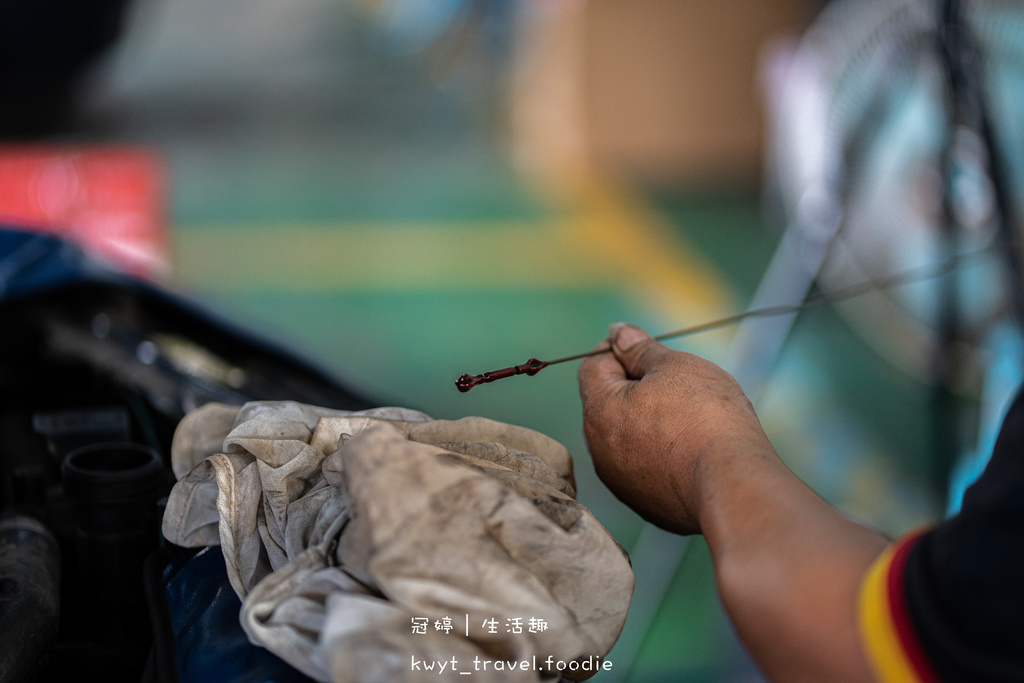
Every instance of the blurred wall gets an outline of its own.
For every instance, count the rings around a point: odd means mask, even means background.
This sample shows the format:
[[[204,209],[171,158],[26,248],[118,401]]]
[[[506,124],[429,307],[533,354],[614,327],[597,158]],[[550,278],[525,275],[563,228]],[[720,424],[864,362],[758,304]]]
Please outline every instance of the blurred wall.
[[[818,3],[805,0],[578,0],[529,4],[522,21],[513,98],[513,132],[518,158],[529,166],[557,174],[582,170],[609,169],[659,183],[692,185],[753,184],[760,174],[764,125],[758,75],[765,48],[785,38],[797,36],[807,26]]]

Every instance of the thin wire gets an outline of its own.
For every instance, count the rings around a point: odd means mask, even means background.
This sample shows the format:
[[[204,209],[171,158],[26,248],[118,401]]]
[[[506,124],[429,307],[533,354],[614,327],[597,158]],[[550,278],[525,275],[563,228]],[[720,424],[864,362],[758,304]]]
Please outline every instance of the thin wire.
[[[949,274],[957,268],[960,262],[983,255],[1000,247],[1008,247],[1004,241],[997,241],[985,247],[956,255],[939,264],[930,264],[908,269],[880,279],[874,279],[811,296],[797,303],[775,305],[751,310],[666,333],[653,337],[657,341],[686,336],[733,324],[748,318],[759,317],[768,317],[795,313],[811,307],[825,303],[842,301],[876,290],[887,290],[895,287],[936,278]],[[606,353],[611,351],[611,347],[607,346],[549,361],[545,365],[551,365]]]

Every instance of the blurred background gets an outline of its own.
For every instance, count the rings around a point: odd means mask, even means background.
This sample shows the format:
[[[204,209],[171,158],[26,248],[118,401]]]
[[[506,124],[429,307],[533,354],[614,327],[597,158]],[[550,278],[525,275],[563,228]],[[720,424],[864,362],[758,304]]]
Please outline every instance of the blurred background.
[[[939,31],[943,3],[708,0],[110,0],[87,4],[51,0],[0,5],[0,220],[67,236],[96,258],[196,300],[216,314],[291,348],[375,403],[416,407],[439,419],[479,415],[536,429],[563,442],[575,456],[579,497],[630,553],[638,582],[627,626],[597,681],[759,681],[718,604],[703,540],[677,538],[645,525],[596,480],[583,442],[574,363],[458,393],[456,377],[585,351],[604,339],[609,323],[626,319],[656,333],[873,279],[994,243],[1009,215],[990,176],[1000,167],[1010,196],[1019,185],[1018,160],[995,153],[982,125],[952,105]],[[723,364],[747,389],[774,444],[790,467],[843,511],[895,535],[939,517],[946,508],[950,482],[984,430],[992,368],[1000,361],[996,407],[1019,379],[1012,268],[990,254],[951,286],[930,281],[787,317],[758,320],[670,342]],[[1004,148],[1013,148],[1021,21],[1015,2],[968,3],[964,22],[988,57],[980,91],[992,94],[991,117]]]

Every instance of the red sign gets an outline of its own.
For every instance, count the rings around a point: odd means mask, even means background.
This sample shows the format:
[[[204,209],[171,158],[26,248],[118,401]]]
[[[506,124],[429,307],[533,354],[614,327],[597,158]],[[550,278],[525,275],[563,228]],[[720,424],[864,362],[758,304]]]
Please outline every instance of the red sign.
[[[0,146],[0,222],[64,237],[79,245],[86,253],[124,272],[152,279],[162,278],[170,270],[164,214],[164,174],[159,158],[151,151],[137,148]]]

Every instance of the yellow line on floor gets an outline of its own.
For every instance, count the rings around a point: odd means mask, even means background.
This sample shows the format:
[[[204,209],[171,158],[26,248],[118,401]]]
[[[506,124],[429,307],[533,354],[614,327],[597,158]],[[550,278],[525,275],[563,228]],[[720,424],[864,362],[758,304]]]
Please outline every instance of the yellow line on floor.
[[[579,288],[623,289],[634,299],[645,317],[662,319],[666,327],[682,327],[731,312],[733,296],[726,283],[654,211],[616,186],[594,184],[573,198],[571,205],[552,220],[535,223],[480,224],[356,224],[249,226],[197,225],[175,232],[174,245],[178,279],[190,288],[210,291],[309,290],[380,291],[418,289],[433,290]]]
[[[238,227],[206,226],[179,231],[175,237],[175,260],[179,280],[191,286],[210,290],[229,291],[261,289],[307,290],[312,289],[372,290],[498,288],[506,287],[527,288],[590,286],[600,284],[600,273],[558,248],[550,247],[551,227],[543,224],[469,225],[420,224],[406,225],[339,224],[335,225],[294,225]]]
[[[648,314],[662,319],[666,328],[650,331],[656,333],[685,327],[734,312],[734,293],[714,268],[700,258],[698,253],[652,209],[620,188],[610,185],[591,184],[585,191],[574,220],[560,225],[573,252],[604,273],[605,279],[627,289]],[[719,344],[730,334],[723,331],[702,336],[700,345]]]

